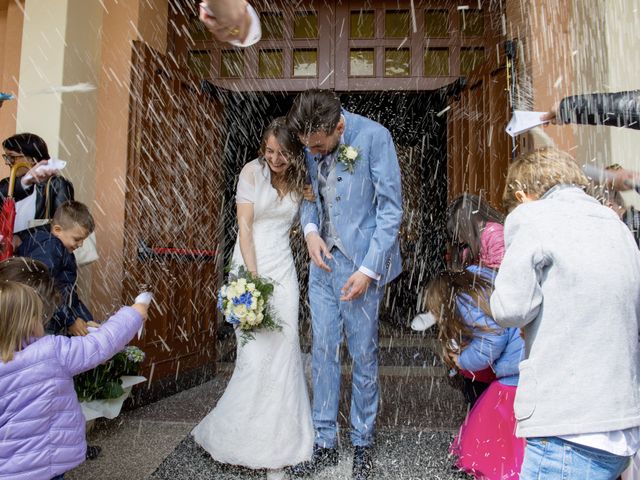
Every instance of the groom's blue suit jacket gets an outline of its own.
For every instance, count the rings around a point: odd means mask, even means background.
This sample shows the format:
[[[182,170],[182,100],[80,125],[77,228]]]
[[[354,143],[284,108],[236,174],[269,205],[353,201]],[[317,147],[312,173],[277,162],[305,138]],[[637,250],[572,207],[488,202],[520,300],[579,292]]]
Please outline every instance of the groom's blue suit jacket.
[[[359,153],[354,172],[350,174],[342,164],[336,161],[335,166],[337,170],[336,198],[331,203],[331,212],[334,225],[347,254],[354,264],[354,271],[362,266],[380,275],[379,285],[383,285],[397,277],[402,269],[398,238],[398,234],[403,214],[400,171],[394,145],[389,131],[377,122],[343,110],[346,123],[346,128],[343,136],[344,144],[357,148]],[[304,201],[301,210],[301,221],[303,228],[310,222],[321,228],[325,214],[318,187],[318,163],[321,155],[312,155],[307,151],[306,162],[316,200],[315,202]]]

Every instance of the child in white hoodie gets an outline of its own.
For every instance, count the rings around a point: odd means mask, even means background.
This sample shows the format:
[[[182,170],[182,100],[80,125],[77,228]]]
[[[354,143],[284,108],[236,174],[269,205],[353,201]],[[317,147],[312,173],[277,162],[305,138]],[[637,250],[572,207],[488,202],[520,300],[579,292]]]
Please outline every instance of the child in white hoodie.
[[[514,408],[518,422],[517,435],[528,439],[520,479],[606,480],[616,478],[626,467],[630,458],[640,447],[640,352],[638,346],[640,303],[640,253],[631,234],[615,213],[584,192],[587,180],[580,168],[568,154],[552,149],[543,149],[520,157],[510,165],[503,200],[508,210],[519,204],[508,216],[505,223],[506,252],[496,279],[491,304],[494,319],[502,327],[522,327],[525,339],[525,358],[520,365],[520,377]]]

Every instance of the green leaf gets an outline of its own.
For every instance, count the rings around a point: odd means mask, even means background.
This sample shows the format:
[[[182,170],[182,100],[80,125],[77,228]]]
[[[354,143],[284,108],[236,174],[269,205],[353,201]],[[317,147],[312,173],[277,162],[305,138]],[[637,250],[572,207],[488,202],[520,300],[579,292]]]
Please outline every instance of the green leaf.
[[[116,381],[112,381],[108,382],[103,386],[102,391],[104,394],[103,398],[108,399],[112,399],[117,398],[124,394],[124,391],[120,383],[120,380]]]

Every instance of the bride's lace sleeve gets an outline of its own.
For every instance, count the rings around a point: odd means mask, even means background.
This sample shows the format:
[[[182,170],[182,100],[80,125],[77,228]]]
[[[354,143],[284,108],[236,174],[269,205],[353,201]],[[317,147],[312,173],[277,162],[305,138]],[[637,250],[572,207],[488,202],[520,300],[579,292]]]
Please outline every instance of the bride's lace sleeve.
[[[252,162],[244,166],[239,176],[236,193],[236,203],[255,203],[255,166]]]

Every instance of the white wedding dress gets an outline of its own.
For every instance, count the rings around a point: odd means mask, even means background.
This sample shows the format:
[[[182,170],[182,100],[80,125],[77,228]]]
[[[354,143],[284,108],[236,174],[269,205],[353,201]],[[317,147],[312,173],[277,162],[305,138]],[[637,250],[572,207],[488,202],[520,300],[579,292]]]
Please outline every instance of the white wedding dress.
[[[254,218],[253,231],[258,274],[276,282],[271,304],[283,326],[282,331],[265,332],[257,331],[254,339],[243,345],[238,341],[236,366],[225,392],[215,407],[192,431],[194,438],[216,461],[258,469],[278,469],[310,459],[313,447],[314,433],[307,390],[303,372],[298,330],[299,288],[289,240],[289,232],[299,207],[299,202],[290,195],[280,198],[271,184],[269,167],[256,159],[245,166],[240,175],[237,194],[237,203],[254,203]],[[237,241],[232,259],[235,265],[245,265]]]

